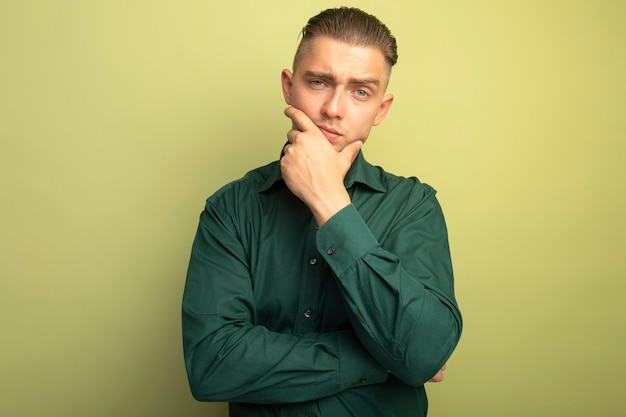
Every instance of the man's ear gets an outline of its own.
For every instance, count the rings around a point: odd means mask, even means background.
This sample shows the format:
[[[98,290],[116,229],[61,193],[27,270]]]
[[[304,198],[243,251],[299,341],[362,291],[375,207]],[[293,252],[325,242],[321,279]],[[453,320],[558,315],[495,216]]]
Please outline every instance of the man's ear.
[[[374,126],[378,126],[383,120],[386,116],[393,102],[394,98],[393,94],[388,94],[384,96],[373,124]]]
[[[281,74],[281,80],[282,90],[285,102],[289,105],[291,105],[291,94],[292,86],[293,74],[289,69],[284,69]]]

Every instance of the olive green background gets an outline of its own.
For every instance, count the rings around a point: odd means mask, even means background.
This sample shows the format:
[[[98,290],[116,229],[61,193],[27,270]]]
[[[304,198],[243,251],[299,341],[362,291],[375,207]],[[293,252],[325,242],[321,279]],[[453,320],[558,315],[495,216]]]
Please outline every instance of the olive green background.
[[[182,363],[180,303],[191,242],[205,198],[223,184],[278,156],[289,126],[280,92],[280,71],[290,65],[300,29],[311,15],[338,3],[326,1],[70,1],[0,0],[0,387],[0,416],[93,416],[226,416],[225,404],[199,404],[190,396]],[[626,339],[626,220],[626,2],[617,0],[443,1],[344,1],[363,8],[383,19],[398,37],[400,57],[389,89],[397,97],[388,119],[375,130],[363,150],[370,161],[400,175],[414,175],[436,187],[448,221],[458,297],[465,319],[465,331],[442,384],[429,386],[432,417],[455,416],[623,416]]]

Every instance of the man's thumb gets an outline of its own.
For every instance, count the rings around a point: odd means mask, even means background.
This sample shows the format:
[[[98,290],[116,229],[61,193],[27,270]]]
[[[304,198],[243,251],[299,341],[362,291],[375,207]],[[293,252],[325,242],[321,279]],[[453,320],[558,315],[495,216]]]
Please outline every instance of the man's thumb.
[[[345,155],[350,159],[351,163],[355,160],[363,144],[362,140],[358,140],[350,144],[345,147],[344,148],[341,153]]]

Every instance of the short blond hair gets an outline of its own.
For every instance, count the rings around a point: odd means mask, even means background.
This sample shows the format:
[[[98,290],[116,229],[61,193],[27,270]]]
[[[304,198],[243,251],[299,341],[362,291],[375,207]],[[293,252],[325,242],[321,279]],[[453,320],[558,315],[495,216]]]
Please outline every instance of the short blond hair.
[[[357,46],[374,47],[381,51],[390,67],[396,64],[398,57],[396,40],[386,25],[374,16],[356,8],[342,7],[328,9],[311,18],[301,32],[302,37],[294,58],[293,69],[295,70],[310,41],[318,36],[326,36],[341,42]]]

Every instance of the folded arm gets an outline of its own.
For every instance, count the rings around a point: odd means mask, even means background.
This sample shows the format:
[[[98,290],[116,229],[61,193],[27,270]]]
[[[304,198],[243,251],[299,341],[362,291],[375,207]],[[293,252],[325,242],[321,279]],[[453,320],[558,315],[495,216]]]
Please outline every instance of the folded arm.
[[[209,203],[202,215],[193,247],[183,299],[183,337],[185,362],[192,393],[196,399],[204,401],[227,401],[265,403],[300,402],[325,397],[353,387],[378,383],[386,380],[387,372],[364,348],[352,330],[298,335],[279,333],[257,324],[253,287],[246,254],[228,217]]]
[[[462,325],[461,316],[454,297],[452,270],[445,224],[441,210],[431,188],[429,194],[411,196],[406,210],[387,231],[377,230],[376,222],[366,223],[353,205],[346,207],[329,220],[318,232],[317,246],[337,276],[355,333],[366,348],[380,363],[407,384],[418,385],[425,383],[438,373],[454,350],[460,337]]]

